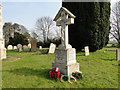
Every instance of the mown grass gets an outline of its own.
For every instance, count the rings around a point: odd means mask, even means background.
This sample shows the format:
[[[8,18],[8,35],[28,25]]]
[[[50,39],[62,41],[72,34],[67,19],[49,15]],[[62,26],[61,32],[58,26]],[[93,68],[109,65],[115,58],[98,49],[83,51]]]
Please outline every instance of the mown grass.
[[[118,63],[116,60],[116,52],[112,51],[107,51],[105,50],[109,48],[104,48],[104,49],[96,51],[97,52],[91,52],[89,56],[84,56],[84,52],[80,52],[76,54],[76,58],[78,63],[79,63],[80,69],[83,73],[83,78],[72,84],[71,84],[67,82],[63,83],[59,81],[61,80],[59,78],[57,81],[49,79],[49,72],[52,68],[52,62],[54,62],[55,57],[54,53],[53,55],[49,54],[42,54],[39,52],[25,52],[9,51],[7,52],[7,56],[8,58],[2,62],[2,87],[5,88],[118,88]],[[13,58],[15,61],[15,57],[16,59],[16,61],[12,62],[11,62]],[[111,49],[115,49],[117,48],[113,48]],[[16,58],[20,58],[21,59],[18,59]]]

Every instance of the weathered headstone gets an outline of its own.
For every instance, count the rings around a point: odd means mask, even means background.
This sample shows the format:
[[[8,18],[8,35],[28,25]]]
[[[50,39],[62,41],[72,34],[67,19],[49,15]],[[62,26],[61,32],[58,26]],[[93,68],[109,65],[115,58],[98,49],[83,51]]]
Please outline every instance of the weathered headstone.
[[[22,46],[23,45],[19,44],[17,46],[19,52],[23,51]]]
[[[23,50],[28,49],[29,49],[27,45],[23,45]]]
[[[17,46],[14,46],[13,48],[14,50],[18,49]]]
[[[117,49],[116,53],[117,61],[120,61],[120,49]]]
[[[89,47],[87,46],[85,46],[85,56],[88,56],[89,54]]]
[[[56,25],[59,26],[61,26],[61,46],[60,44],[57,50],[56,48],[55,55],[55,61],[56,62],[52,63],[52,68],[57,67],[59,68],[61,73],[64,74],[70,75],[74,72],[80,72],[79,69],[79,63],[76,62],[76,52],[75,48],[71,48],[73,47],[69,44],[68,43],[68,25],[73,24],[74,24],[74,19],[75,17],[70,11],[63,7],[62,6],[55,18],[54,21],[56,21]]]
[[[32,39],[31,42],[31,51],[36,51],[37,49],[37,40],[36,39]]]
[[[49,52],[47,53],[52,54],[55,52],[56,45],[52,43],[51,43],[49,48]]]
[[[12,45],[8,45],[7,50],[13,50],[13,46]]]
[[[42,49],[42,46],[39,46],[39,49]]]
[[[2,23],[2,6],[0,4],[0,60],[7,58],[6,57],[6,52],[5,43],[3,42],[5,42],[3,38]]]
[[[31,44],[28,44],[28,48],[31,49]]]
[[[112,44],[107,44],[107,47],[112,47]]]

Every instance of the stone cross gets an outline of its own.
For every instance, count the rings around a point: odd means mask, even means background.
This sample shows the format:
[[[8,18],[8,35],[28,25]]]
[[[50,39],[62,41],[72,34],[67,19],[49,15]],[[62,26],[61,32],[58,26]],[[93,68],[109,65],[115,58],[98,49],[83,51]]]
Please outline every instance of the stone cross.
[[[56,26],[61,26],[61,42],[62,46],[67,46],[69,42],[68,41],[68,25],[73,24],[74,24],[74,20],[75,16],[69,11],[65,8],[63,7],[62,7],[55,18],[54,21],[56,21]],[[70,17],[70,18],[67,17],[71,16]]]
[[[55,22],[56,20],[56,25],[59,26],[61,26],[61,45],[59,45],[59,48],[56,48],[55,53],[55,61],[56,62],[52,63],[52,68],[58,67],[59,68],[61,73],[65,75],[71,76],[73,72],[80,72],[79,69],[79,63],[76,62],[76,52],[75,48],[71,48],[73,47],[69,44],[68,43],[68,25],[73,24],[74,24],[74,19],[75,17],[70,11],[63,7],[61,7],[61,8],[54,19]]]

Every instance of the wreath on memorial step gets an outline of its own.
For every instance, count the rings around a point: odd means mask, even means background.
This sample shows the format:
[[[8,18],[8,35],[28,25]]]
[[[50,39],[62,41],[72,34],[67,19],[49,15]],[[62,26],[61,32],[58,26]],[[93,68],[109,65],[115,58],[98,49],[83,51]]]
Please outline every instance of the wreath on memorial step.
[[[67,81],[68,83],[69,77],[68,75],[61,75],[61,79],[60,77],[61,82],[66,82]]]
[[[73,72],[72,75],[74,77],[77,79],[81,79],[83,77],[82,73],[78,72]]]
[[[76,82],[77,81],[75,77],[71,76],[69,78],[69,83],[72,84],[74,83],[72,81]]]
[[[63,79],[64,81],[68,81],[69,77],[68,79],[68,76],[64,76]]]
[[[58,79],[60,75],[60,70],[57,68],[53,68],[50,72],[50,78],[53,79]]]

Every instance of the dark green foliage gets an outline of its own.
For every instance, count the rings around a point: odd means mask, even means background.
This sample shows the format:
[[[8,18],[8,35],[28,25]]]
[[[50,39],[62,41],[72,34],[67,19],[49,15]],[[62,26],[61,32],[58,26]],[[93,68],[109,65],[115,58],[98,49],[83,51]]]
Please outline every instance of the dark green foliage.
[[[59,38],[60,39],[55,39],[54,42],[56,45],[57,48],[61,43],[61,39]]]
[[[61,44],[61,39],[48,39],[47,41],[43,42],[41,41],[37,42],[37,47],[42,46],[44,48],[49,48],[51,42],[52,43],[56,44],[56,48],[57,47]]]
[[[43,46],[44,43],[42,41],[38,41],[40,42],[37,42],[37,46],[39,49],[39,46]]]
[[[89,3],[90,5],[90,11],[91,11],[90,15],[88,19],[90,22],[89,24],[90,28],[89,30],[91,31],[88,33],[90,36],[88,40],[89,40],[88,43],[89,48],[90,46],[90,51],[95,51],[99,49],[100,41],[99,34],[100,36],[99,30],[100,16],[100,7],[98,2],[93,2],[95,3]]]
[[[5,45],[7,47],[8,44],[13,44],[14,45],[15,42],[15,46],[18,41],[17,41],[18,37],[17,38],[16,40],[14,37],[16,37],[14,34],[17,32],[17,33],[20,33],[18,36],[22,34],[25,36],[25,40],[27,38],[27,39],[30,39],[31,37],[28,31],[23,25],[19,25],[19,24],[15,23],[12,24],[11,22],[7,22],[3,25],[3,34],[4,34],[4,38],[5,38]],[[14,41],[13,43],[12,41]],[[22,42],[25,43],[25,42]],[[9,40],[9,39],[11,39]],[[17,34],[16,34],[17,35]],[[14,38],[14,39],[13,39]],[[21,42],[21,41],[20,41]],[[27,41],[26,42],[27,42]]]
[[[105,46],[108,42],[109,38],[110,22],[110,3],[108,2],[100,2],[102,3],[98,2],[64,2],[63,1],[62,6],[67,8],[69,10],[76,16],[75,21],[75,23],[74,24],[69,26],[69,42],[73,47],[77,49],[77,51],[79,51],[85,47],[85,46],[89,46],[90,50],[91,51],[95,51],[99,49],[102,49],[104,45]]]
[[[101,38],[101,45],[99,46],[101,50],[108,42],[109,40],[110,24],[110,3],[104,2],[100,2],[100,11],[101,15],[100,13],[101,24],[98,26],[100,26]]]
[[[45,48],[49,48],[51,42],[52,44],[52,41],[50,40],[48,40],[44,42],[43,47]]]
[[[27,45],[28,43],[28,42],[27,38],[23,35],[19,33],[15,32],[14,34],[14,38],[10,37],[9,39],[9,43],[8,44],[10,45],[17,46],[17,44]]]

